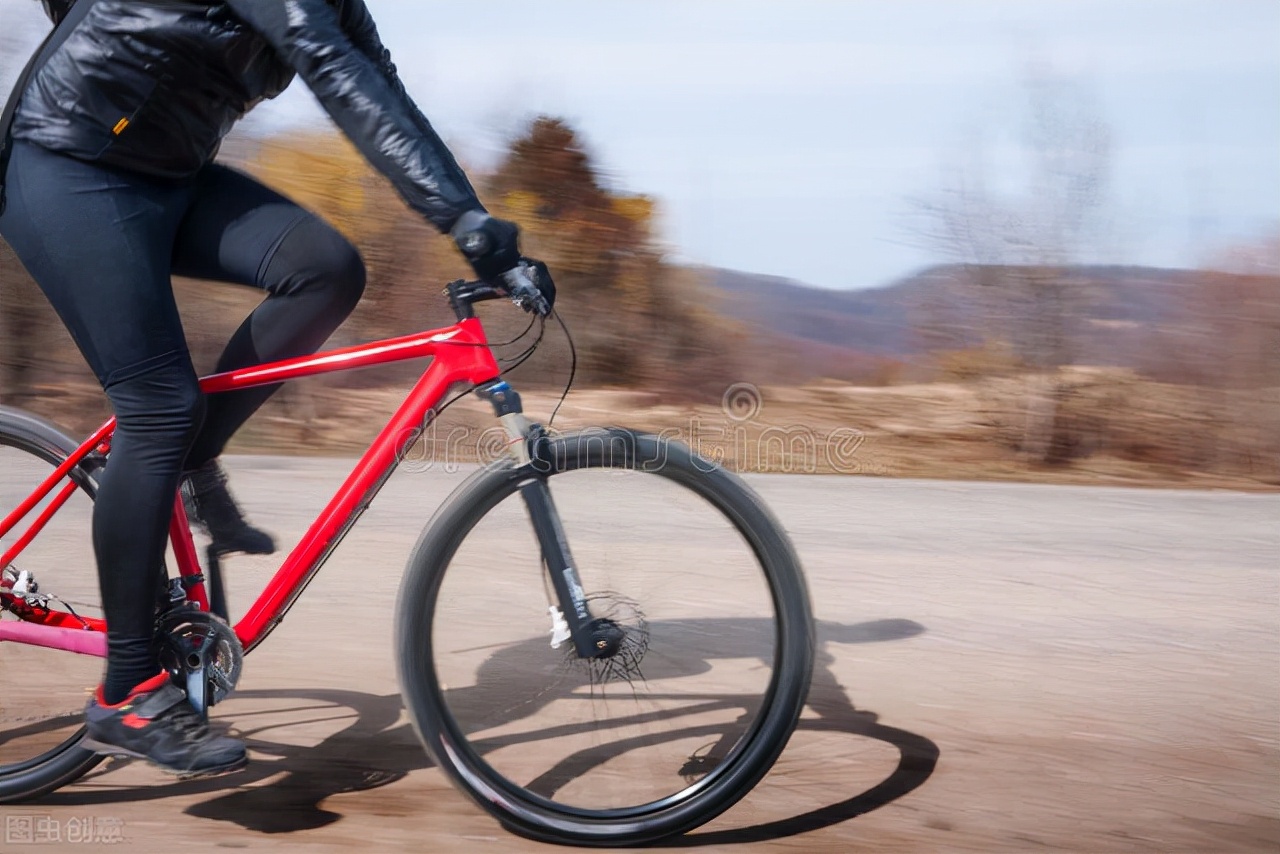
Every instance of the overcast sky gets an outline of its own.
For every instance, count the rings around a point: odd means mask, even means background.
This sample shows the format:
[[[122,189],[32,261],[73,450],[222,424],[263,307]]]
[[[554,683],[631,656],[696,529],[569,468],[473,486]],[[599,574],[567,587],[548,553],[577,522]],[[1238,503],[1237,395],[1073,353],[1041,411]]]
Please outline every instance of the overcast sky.
[[[1045,63],[1092,91],[1115,144],[1108,215],[1115,226],[1092,260],[1170,266],[1198,264],[1225,245],[1257,240],[1280,231],[1280,3],[1275,0],[547,0],[490,0],[480,3],[421,0],[367,0],[414,98],[464,158],[483,163],[523,117],[540,111],[566,117],[581,130],[599,164],[620,188],[654,195],[663,203],[663,239],[681,259],[788,277],[834,288],[878,286],[945,257],[912,234],[910,200],[937,190],[942,164],[978,130],[1014,146],[1022,101],[1020,74],[1030,61]],[[300,83],[278,102],[260,107],[245,129],[257,133],[322,118]],[[39,18],[35,0],[0,0],[0,26],[13,33]],[[990,159],[994,181],[1017,184],[1014,151]]]

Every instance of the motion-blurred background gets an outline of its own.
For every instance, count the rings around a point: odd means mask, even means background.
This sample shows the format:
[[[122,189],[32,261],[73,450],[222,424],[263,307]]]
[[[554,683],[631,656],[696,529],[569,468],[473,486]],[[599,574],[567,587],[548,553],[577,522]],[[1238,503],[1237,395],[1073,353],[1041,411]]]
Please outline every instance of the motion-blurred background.
[[[874,474],[1280,487],[1280,6],[1271,0],[1042,0],[909,0],[905,2],[589,0],[447,4],[367,0],[410,91],[465,164],[492,210],[525,226],[525,251],[550,263],[579,353],[577,383],[561,418],[677,430],[742,468]],[[438,286],[467,272],[450,245],[417,219],[328,123],[300,82],[276,103],[262,104],[227,143],[222,155],[323,214],[362,247],[371,275],[365,300],[332,344],[396,335],[451,322]],[[0,245],[0,398],[84,430],[108,412],[66,333],[7,248]],[[282,392],[237,440],[238,451],[324,453],[356,450],[394,404],[414,366],[302,382]],[[205,370],[258,295],[246,288],[177,282],[197,366]],[[0,0],[0,91],[5,92],[48,26],[36,0]],[[568,346],[551,325],[540,351],[513,374],[544,418],[569,376]],[[495,342],[519,334],[526,320],[496,305],[484,312]],[[760,391],[745,415],[721,402],[726,389],[746,383]],[[470,404],[449,415],[463,425],[484,423],[484,410]],[[837,430],[848,448],[835,456],[821,447]]]

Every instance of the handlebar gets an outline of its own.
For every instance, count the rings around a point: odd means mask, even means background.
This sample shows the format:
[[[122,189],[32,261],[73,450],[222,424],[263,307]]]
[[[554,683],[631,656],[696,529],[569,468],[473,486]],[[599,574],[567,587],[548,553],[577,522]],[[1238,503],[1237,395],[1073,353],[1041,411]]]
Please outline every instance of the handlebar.
[[[550,307],[535,282],[530,267],[523,266],[510,271],[499,285],[486,282],[458,280],[448,284],[444,290],[459,321],[476,316],[472,307],[475,303],[507,298],[526,311],[534,312],[544,317],[550,313]]]

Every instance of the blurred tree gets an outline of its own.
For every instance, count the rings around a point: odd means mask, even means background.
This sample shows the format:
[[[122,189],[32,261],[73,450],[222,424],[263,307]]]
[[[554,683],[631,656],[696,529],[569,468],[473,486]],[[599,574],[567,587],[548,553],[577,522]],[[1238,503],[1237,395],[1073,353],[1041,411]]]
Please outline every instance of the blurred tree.
[[[1019,150],[1025,162],[1020,185],[1002,186],[990,166],[991,159],[1001,156],[991,138],[980,133],[946,172],[942,189],[920,203],[925,241],[962,265],[957,292],[979,306],[989,342],[1006,346],[1024,366],[1043,378],[1042,388],[1028,398],[1020,449],[1046,462],[1066,462],[1074,444],[1069,421],[1061,416],[1070,387],[1061,370],[1074,358],[1070,326],[1085,296],[1069,272],[1102,235],[1111,153],[1110,131],[1085,87],[1056,75],[1044,68],[1032,68],[1023,82],[1027,101]]]
[[[706,307],[703,287],[697,276],[667,264],[653,237],[654,202],[647,197],[620,193],[607,187],[578,133],[561,119],[543,116],[534,119],[514,141],[493,175],[483,182],[495,212],[522,224],[524,251],[549,263],[561,294],[559,305],[575,334],[581,351],[582,378],[589,382],[718,392],[737,378],[731,376],[738,366],[736,326]]]
[[[50,319],[40,310],[44,299],[28,276],[7,244],[0,242],[0,399],[15,405],[24,405],[34,393],[40,340],[43,327]]]
[[[1225,265],[1248,272],[1205,271],[1182,299],[1180,323],[1171,331],[1165,331],[1160,351],[1169,357],[1158,368],[1157,376],[1197,385],[1204,415],[1187,439],[1195,445],[1196,462],[1207,468],[1226,467],[1245,470],[1249,475],[1280,478],[1280,277],[1270,272],[1276,268],[1268,263],[1252,263],[1256,258],[1240,257]]]
[[[42,296],[26,274],[8,246],[0,242],[0,396],[9,402],[24,403],[33,394],[38,364],[36,355],[41,349],[39,345],[43,325],[49,321],[51,315]],[[6,20],[0,30],[0,104],[7,100],[13,83],[39,40],[38,19],[42,18],[37,4],[32,4],[31,14]]]
[[[377,190],[372,171],[359,153],[343,136],[330,132],[310,131],[274,137],[264,141],[251,164],[252,171],[264,182],[313,211],[335,226],[357,245],[367,243],[390,225],[403,212],[395,207],[377,206]]]
[[[597,182],[597,173],[577,133],[564,120],[543,116],[531,122],[523,135],[514,141],[491,183],[493,191],[502,197],[514,192],[526,193],[536,200],[535,215],[547,220],[560,220],[579,213],[608,208],[608,198]]]

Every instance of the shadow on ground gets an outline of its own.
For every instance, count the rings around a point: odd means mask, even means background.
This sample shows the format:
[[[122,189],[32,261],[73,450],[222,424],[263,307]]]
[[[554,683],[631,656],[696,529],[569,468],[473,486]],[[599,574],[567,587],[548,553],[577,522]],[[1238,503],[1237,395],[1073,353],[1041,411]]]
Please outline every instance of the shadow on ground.
[[[290,689],[237,692],[238,701],[268,708],[271,720],[256,726],[253,712],[236,716],[239,735],[246,739],[255,759],[246,771],[231,777],[154,786],[125,788],[110,786],[112,764],[99,768],[80,783],[42,799],[43,804],[77,806],[209,795],[186,809],[187,815],[233,823],[252,831],[267,834],[293,833],[319,828],[340,820],[343,814],[327,809],[324,803],[334,795],[386,786],[432,764],[408,724],[401,723],[403,706],[399,694],[382,696],[351,691]],[[876,714],[856,708],[830,668],[836,646],[906,639],[924,632],[923,626],[908,620],[883,620],[851,625],[819,623],[819,650],[807,706],[810,714],[801,719],[796,731],[832,733],[879,740],[893,746],[900,756],[897,765],[885,779],[867,791],[839,793],[843,799],[802,814],[753,826],[691,834],[661,843],[666,847],[694,847],[713,844],[757,842],[793,836],[845,822],[900,798],[922,785],[931,776],[940,754],[936,745],[925,736],[881,724]],[[328,720],[350,723],[311,748],[273,742],[269,734],[289,715],[312,723]],[[494,654],[519,660],[524,644]],[[747,631],[744,626],[732,626],[721,637]],[[530,741],[541,737],[537,732],[523,736]],[[693,670],[710,668],[708,660]],[[704,658],[718,657],[713,649]],[[729,656],[732,643],[722,653]]]

